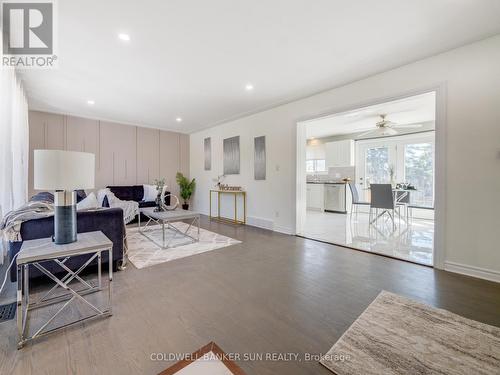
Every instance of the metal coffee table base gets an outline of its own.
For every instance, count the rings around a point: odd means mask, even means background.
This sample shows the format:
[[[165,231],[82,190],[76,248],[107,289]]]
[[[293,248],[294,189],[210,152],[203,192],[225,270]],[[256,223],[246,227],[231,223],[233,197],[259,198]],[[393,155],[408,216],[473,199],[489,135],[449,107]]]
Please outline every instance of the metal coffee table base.
[[[173,248],[191,243],[199,242],[200,234],[200,217],[196,216],[190,219],[183,219],[186,220],[191,220],[188,227],[185,231],[181,230],[175,226],[169,221],[164,220],[160,219],[156,219],[149,217],[148,221],[145,225],[141,227],[140,214],[139,219],[138,225],[140,233],[158,246],[162,248],[162,249]],[[150,223],[152,222],[156,224],[161,225],[162,235],[162,241],[161,243],[151,236],[145,230],[149,225],[155,225]],[[186,243],[183,243],[172,246],[170,246],[171,243],[178,234],[182,237],[190,239],[190,241]],[[190,229],[195,224],[197,228],[197,237],[194,237],[188,234]],[[171,230],[174,234],[166,241],[166,230]]]

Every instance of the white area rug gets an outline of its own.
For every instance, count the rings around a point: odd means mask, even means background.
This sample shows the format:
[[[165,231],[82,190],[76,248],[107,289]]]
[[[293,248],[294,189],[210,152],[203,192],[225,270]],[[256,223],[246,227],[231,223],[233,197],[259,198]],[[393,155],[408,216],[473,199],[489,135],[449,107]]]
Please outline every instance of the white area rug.
[[[172,241],[170,245],[177,246],[172,248],[163,249],[141,234],[136,226],[132,228],[127,228],[128,258],[136,268],[140,269],[161,263],[206,252],[241,243],[240,241],[200,228],[200,241],[195,243],[187,243],[189,239],[178,234]],[[162,240],[162,235],[161,226],[157,225],[147,226],[148,236],[152,237],[160,244]],[[189,225],[183,222],[171,223],[180,230],[185,231]],[[197,236],[197,227],[192,226],[188,232],[188,234],[196,238]],[[171,230],[166,230],[166,240],[170,239],[175,233]]]

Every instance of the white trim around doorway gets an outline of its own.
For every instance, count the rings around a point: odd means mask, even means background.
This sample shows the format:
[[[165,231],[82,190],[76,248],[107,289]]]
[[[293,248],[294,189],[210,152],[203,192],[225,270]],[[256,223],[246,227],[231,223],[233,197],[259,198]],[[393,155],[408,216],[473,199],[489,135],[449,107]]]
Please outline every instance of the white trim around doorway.
[[[437,84],[412,90],[393,96],[385,97],[340,108],[334,108],[329,111],[306,117],[298,120],[296,130],[296,166],[295,170],[296,176],[296,218],[295,233],[300,235],[304,224],[306,212],[306,173],[305,169],[306,151],[306,128],[307,122],[320,118],[354,110],[361,108],[401,99],[431,92],[435,92],[436,96],[435,141],[435,227],[433,261],[433,266],[438,269],[445,269],[446,247],[446,222],[445,218],[446,212],[446,141],[447,130],[446,111],[446,81]]]

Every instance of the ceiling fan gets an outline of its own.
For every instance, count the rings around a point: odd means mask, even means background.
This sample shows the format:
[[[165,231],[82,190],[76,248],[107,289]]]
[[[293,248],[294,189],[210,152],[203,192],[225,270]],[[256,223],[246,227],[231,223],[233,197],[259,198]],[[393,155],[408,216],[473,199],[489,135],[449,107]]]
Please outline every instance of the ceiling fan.
[[[422,124],[398,124],[394,122],[390,121],[386,119],[387,114],[379,114],[381,120],[376,123],[376,128],[358,135],[358,137],[373,136],[373,137],[390,136],[395,135],[400,133],[397,129],[405,129],[418,128],[422,127]]]

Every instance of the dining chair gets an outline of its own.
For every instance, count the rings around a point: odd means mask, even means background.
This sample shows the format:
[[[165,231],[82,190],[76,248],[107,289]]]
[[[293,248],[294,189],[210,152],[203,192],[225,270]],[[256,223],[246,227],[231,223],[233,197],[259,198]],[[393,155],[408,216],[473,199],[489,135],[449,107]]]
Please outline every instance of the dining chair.
[[[391,220],[393,225],[393,229],[394,231],[396,226],[395,221],[395,211],[398,210],[398,216],[400,216],[400,206],[395,204],[394,197],[391,184],[370,184],[371,193],[370,216],[370,225],[378,221],[378,219],[387,214]],[[373,210],[375,210],[375,218],[372,220]],[[379,210],[383,211],[379,214]]]
[[[356,185],[350,181],[349,186],[352,197],[352,201],[350,214],[352,219],[353,210],[355,213],[357,219],[359,206],[370,206],[370,202],[362,201],[360,200],[358,191]]]

